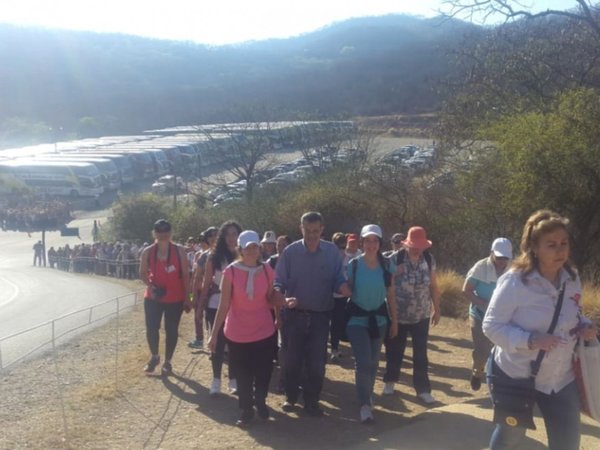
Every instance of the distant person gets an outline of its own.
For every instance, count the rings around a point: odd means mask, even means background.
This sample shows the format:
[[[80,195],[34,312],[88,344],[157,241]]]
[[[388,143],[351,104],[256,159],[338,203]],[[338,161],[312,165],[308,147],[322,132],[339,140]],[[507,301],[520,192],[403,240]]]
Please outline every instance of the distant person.
[[[359,247],[360,243],[360,239],[358,235],[353,233],[346,234],[346,246],[345,253],[348,259],[352,259],[358,256],[362,253]]]
[[[582,288],[580,279],[570,261],[570,240],[567,219],[552,211],[540,210],[531,215],[524,226],[520,247],[521,253],[507,273],[500,277],[483,320],[483,331],[495,346],[488,374],[488,383],[492,384],[506,378],[526,379],[532,375],[532,363],[541,355],[541,364],[535,380],[535,400],[544,419],[549,450],[579,450],[581,437],[580,401],[572,361],[573,352],[578,338],[590,341],[597,338],[598,328],[582,316],[581,303]],[[490,450],[522,448],[521,444],[526,433],[526,428],[517,422],[516,417],[508,416],[512,423],[497,423],[491,437]],[[556,313],[558,318],[553,333],[547,333]],[[559,301],[561,290],[563,301]],[[546,353],[539,355],[540,350]]]
[[[274,231],[266,231],[264,234],[262,239],[260,243],[261,247],[261,252],[263,261],[267,261],[269,258],[277,253],[277,247],[276,249],[277,241],[276,235]]]
[[[330,330],[330,341],[331,349],[330,362],[337,362],[342,355],[338,345],[345,334],[344,328],[346,324],[346,305],[349,298],[334,291],[333,296],[334,305],[331,313]],[[341,232],[337,232],[332,235],[332,241],[338,249],[343,259],[343,263],[342,270],[345,275],[347,266],[351,258],[346,253],[346,247],[347,239],[345,234]]]
[[[428,405],[437,402],[431,393],[431,386],[428,371],[428,361],[427,350],[430,324],[434,326],[438,324],[441,316],[439,289],[437,283],[435,259],[429,250],[433,243],[427,239],[425,228],[416,226],[409,229],[407,237],[402,243],[404,249],[397,252],[392,258],[392,264],[397,267],[395,279],[395,297],[397,305],[398,333],[396,337],[388,339],[386,343],[386,369],[384,377],[385,385],[383,395],[393,395],[394,385],[398,381],[409,333],[412,337],[413,359],[413,386],[419,399]]]
[[[223,332],[228,344],[230,360],[235,367],[239,400],[239,406],[242,411],[236,425],[244,427],[254,418],[254,406],[260,418],[267,419],[270,415],[266,402],[273,366],[272,350],[277,338],[275,323],[279,324],[278,313],[271,315],[274,274],[273,269],[267,264],[261,262],[259,236],[255,231],[245,230],[238,236],[238,250],[240,255],[237,260],[227,266],[223,272],[220,288],[222,292],[208,347],[215,353],[219,338],[220,330],[224,323]]]
[[[92,236],[93,242],[97,242],[99,238],[99,226],[97,220],[94,220],[93,223],[92,232]]]
[[[40,239],[33,247],[34,255],[33,262],[33,266],[36,266],[36,262],[38,263],[37,265],[41,267],[43,262],[43,259],[44,247],[41,240]]]
[[[213,378],[210,389],[210,395],[216,395],[221,393],[221,377],[224,358],[226,341],[222,327],[213,330],[221,293],[220,288],[223,272],[228,265],[235,261],[238,257],[237,243],[238,237],[242,230],[240,225],[233,221],[227,221],[219,228],[215,248],[206,262],[200,300],[202,307],[206,307],[206,317],[211,329],[211,335],[214,330],[218,336],[211,352],[211,359]],[[230,361],[228,366],[229,374],[229,391],[234,394],[237,390],[237,383],[234,365]]]
[[[472,362],[472,371],[470,380],[471,388],[475,391],[480,389],[482,380],[485,375],[485,366],[490,354],[493,345],[483,333],[482,326],[482,321],[495,288],[498,278],[508,270],[513,256],[511,242],[505,238],[497,238],[492,243],[490,255],[476,263],[468,272],[463,287],[463,292],[470,302],[469,313],[470,326],[473,343]]]
[[[334,244],[320,239],[324,229],[323,218],[319,212],[306,212],[301,219],[301,231],[304,238],[289,245],[280,256],[276,269],[275,294],[278,302],[286,307],[284,326],[287,344],[285,363],[286,400],[281,408],[288,413],[294,409],[299,397],[299,390],[302,374],[306,373],[303,389],[304,409],[308,415],[317,417],[323,414],[319,401],[325,373],[330,314],[333,307],[333,292],[338,291],[346,296],[350,294],[343,272],[343,261],[339,251]]]
[[[268,258],[267,262],[274,270],[275,268],[279,257],[285,248],[293,242],[287,235],[282,235],[277,238],[276,253]]]
[[[396,233],[394,234],[393,234],[390,240],[391,248],[392,249],[384,252],[383,253],[384,257],[389,257],[394,253],[402,249],[402,241],[407,237],[402,233]]]
[[[56,266],[58,256],[56,251],[52,245],[48,251],[48,261],[51,268],[55,268],[55,264]]]
[[[214,227],[210,227],[201,233],[199,241],[200,245],[200,250],[196,252],[192,280],[193,303],[195,311],[194,317],[195,319],[195,339],[189,342],[188,346],[195,349],[202,349],[204,344],[204,332],[203,328],[204,310],[199,300],[202,288],[206,263],[211,251],[214,247],[217,238],[218,228]]]
[[[140,278],[147,287],[144,296],[144,307],[146,323],[146,334],[151,356],[144,369],[147,374],[152,374],[160,362],[159,349],[159,332],[161,321],[164,315],[165,341],[165,359],[161,371],[163,377],[172,373],[172,359],[178,340],[178,328],[182,312],[191,310],[191,305],[189,301],[190,287],[188,274],[188,262],[183,248],[171,242],[172,233],[171,224],[163,218],[154,223],[153,234],[156,241],[142,252],[140,267]]]
[[[394,288],[392,281],[392,273],[396,268],[390,268],[389,262],[380,251],[382,243],[382,229],[377,225],[371,224],[363,227],[360,234],[364,253],[351,260],[347,267],[347,274],[352,293],[348,306],[349,319],[347,326],[347,333],[355,359],[355,381],[360,408],[359,415],[362,424],[374,421],[372,395],[377,373],[382,342],[387,334],[392,340],[396,336],[398,329]]]

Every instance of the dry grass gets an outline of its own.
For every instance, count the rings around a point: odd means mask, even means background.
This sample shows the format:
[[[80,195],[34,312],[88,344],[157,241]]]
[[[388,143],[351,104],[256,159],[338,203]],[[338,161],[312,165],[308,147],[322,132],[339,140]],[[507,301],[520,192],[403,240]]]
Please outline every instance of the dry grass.
[[[585,283],[583,286],[583,306],[584,314],[589,318],[593,320],[596,324],[600,324],[600,286]]]
[[[441,294],[441,305],[442,315],[457,318],[461,318],[466,319],[468,316],[469,302],[463,293],[462,289],[464,278],[456,272],[449,270],[442,270],[437,272],[437,278],[438,284]]]

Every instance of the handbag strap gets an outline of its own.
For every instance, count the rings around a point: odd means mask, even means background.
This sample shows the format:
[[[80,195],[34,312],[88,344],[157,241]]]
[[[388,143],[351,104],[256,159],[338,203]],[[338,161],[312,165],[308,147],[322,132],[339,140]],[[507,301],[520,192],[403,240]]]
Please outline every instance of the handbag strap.
[[[549,328],[546,334],[552,334],[554,331],[557,324],[559,315],[562,308],[566,284],[566,282],[563,282],[559,295],[557,303],[555,308],[553,317]],[[547,351],[544,350],[540,350],[535,360],[531,361],[531,378],[535,379],[539,371],[544,357]]]

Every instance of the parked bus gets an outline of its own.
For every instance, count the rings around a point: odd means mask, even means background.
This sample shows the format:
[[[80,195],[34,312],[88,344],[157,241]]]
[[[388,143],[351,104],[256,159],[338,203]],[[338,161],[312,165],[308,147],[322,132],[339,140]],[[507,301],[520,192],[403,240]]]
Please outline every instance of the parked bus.
[[[96,197],[102,194],[104,190],[100,174],[96,166],[90,163],[78,162],[66,162],[36,161],[29,159],[5,161],[0,162],[0,176],[4,179],[16,178],[24,183],[36,193],[60,196],[68,196],[72,197],[87,196]]]
[[[121,184],[131,184],[134,180],[134,176],[132,158],[124,154],[114,153],[94,153],[99,151],[102,149],[86,149],[82,151],[73,152],[73,154],[82,155],[92,158],[102,158],[109,159],[115,163],[119,171]]]
[[[114,162],[106,158],[95,158],[88,155],[76,153],[64,154],[51,154],[41,155],[35,158],[35,160],[71,162],[87,162],[95,165],[100,173],[102,180],[102,184],[105,191],[114,191],[121,187],[120,175],[119,171]]]

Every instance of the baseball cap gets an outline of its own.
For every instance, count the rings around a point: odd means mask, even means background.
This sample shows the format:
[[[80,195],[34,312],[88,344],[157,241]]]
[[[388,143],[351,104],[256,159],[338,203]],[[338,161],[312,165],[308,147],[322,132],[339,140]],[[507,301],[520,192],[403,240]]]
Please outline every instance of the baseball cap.
[[[393,234],[390,240],[390,241],[395,243],[399,243],[407,237],[402,233],[396,233],[394,234]]]
[[[238,239],[238,246],[243,249],[247,248],[249,245],[254,244],[259,245],[260,238],[258,234],[254,231],[250,230],[246,230],[239,234]]]
[[[369,224],[364,226],[361,231],[360,236],[364,238],[365,237],[370,235],[374,235],[378,237],[378,238],[382,238],[382,232],[381,228],[377,225],[373,224]]]
[[[266,231],[262,239],[261,243],[271,243],[276,244],[277,242],[276,235],[274,231]]]
[[[496,257],[502,257],[512,259],[513,256],[512,251],[512,245],[510,241],[506,238],[498,238],[493,241],[491,248],[492,253],[493,252]]]
[[[156,232],[166,232],[171,231],[171,224],[165,219],[160,219],[155,222],[153,226],[153,230]]]

